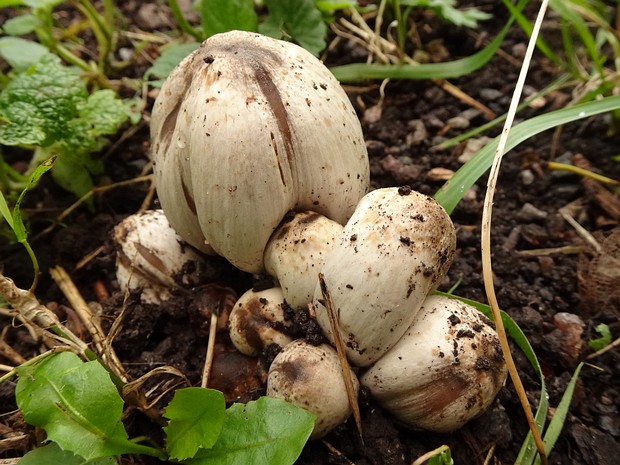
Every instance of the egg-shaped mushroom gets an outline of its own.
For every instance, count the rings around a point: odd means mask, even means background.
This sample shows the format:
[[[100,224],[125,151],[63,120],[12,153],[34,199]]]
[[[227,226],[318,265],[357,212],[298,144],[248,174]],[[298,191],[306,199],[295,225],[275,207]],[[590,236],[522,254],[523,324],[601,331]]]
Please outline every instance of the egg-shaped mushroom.
[[[316,416],[316,420],[311,439],[316,439],[322,437],[337,426],[345,422],[352,412],[338,355],[334,348],[326,344],[314,346],[302,339],[298,339],[286,346],[275,358],[270,366],[267,383],[267,395],[285,400],[312,413]],[[351,377],[355,394],[357,395],[359,383],[355,374],[351,370]]]
[[[367,366],[373,363],[394,345],[410,325],[428,293],[437,286],[451,265],[456,245],[456,236],[453,223],[443,208],[432,198],[407,188],[384,188],[370,192],[361,201],[326,260],[322,270],[326,287],[330,294],[349,360],[356,366]],[[332,331],[321,288],[317,286],[313,300],[318,322],[330,339]]]
[[[177,66],[164,83],[154,105],[151,121],[151,139],[158,196],[171,224],[187,242],[205,251],[213,250],[241,270],[257,273],[263,271],[263,252],[268,239],[289,210],[313,210],[341,224],[345,223],[368,188],[369,170],[367,154],[360,123],[347,96],[329,70],[315,57],[297,45],[249,32],[233,31],[212,36]]]
[[[361,377],[360,382],[369,388],[373,396],[398,419],[413,428],[441,432],[449,432],[457,429],[487,409],[506,380],[507,369],[498,338],[491,321],[474,307],[456,299],[434,295],[427,299],[402,338]]]
[[[230,339],[238,350],[245,355],[254,356],[258,355],[271,344],[276,344],[283,347],[289,344],[294,339],[287,334],[286,328],[292,324],[285,320],[282,306],[284,298],[281,288],[274,287],[260,291],[249,290],[239,297],[230,314],[229,321],[229,331]]]

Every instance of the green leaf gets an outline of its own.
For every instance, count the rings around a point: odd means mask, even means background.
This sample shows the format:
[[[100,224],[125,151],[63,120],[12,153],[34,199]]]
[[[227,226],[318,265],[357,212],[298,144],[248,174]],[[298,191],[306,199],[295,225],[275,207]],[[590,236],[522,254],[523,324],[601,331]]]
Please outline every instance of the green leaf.
[[[593,350],[597,351],[608,345],[612,342],[612,335],[609,326],[603,323],[601,323],[595,327],[595,330],[602,336],[598,338],[588,341],[588,344]]]
[[[294,463],[312,431],[315,417],[306,411],[282,400],[268,397],[263,397],[247,404],[235,404],[227,410],[224,425],[219,439],[212,448],[199,450],[195,457],[183,463],[190,465],[289,465]]]
[[[171,72],[185,57],[198,48],[200,44],[196,42],[179,44],[166,48],[156,60],[150,68],[148,68],[143,77],[144,80],[149,81],[149,84],[156,87],[160,87]],[[154,80],[151,78],[157,78]]]
[[[34,9],[50,10],[63,2],[65,0],[23,0],[23,4],[27,5]]]
[[[326,42],[327,27],[323,20],[321,12],[316,6],[314,0],[266,0],[268,15],[266,19],[259,27],[259,32],[272,37],[279,38],[287,35],[298,44],[316,56],[325,48]]]
[[[25,14],[6,20],[2,27],[5,33],[12,36],[16,36],[28,34],[34,31],[36,27],[40,24],[40,20],[34,15],[30,14]]]
[[[121,421],[123,402],[108,373],[101,364],[95,361],[85,363],[75,354],[68,352],[62,352],[47,358],[37,365],[18,368],[18,381],[16,389],[16,400],[26,422],[42,428],[46,431],[48,440],[56,442],[63,450],[70,451],[89,460],[127,453],[145,453],[152,449],[128,441],[127,434]]]
[[[0,143],[7,145],[50,145],[56,140],[73,136],[69,122],[77,116],[77,103],[87,98],[87,91],[76,70],[62,65],[59,58],[53,55],[44,55],[36,65],[21,73],[7,85],[0,95]]]
[[[85,459],[68,451],[63,451],[55,442],[35,449],[29,452],[19,461],[19,465],[103,465],[117,465],[117,461],[112,457],[90,460]]]
[[[620,109],[620,96],[614,96],[558,110],[529,119],[513,127],[510,132],[505,151],[507,152],[521,143],[535,135],[548,129],[602,113]],[[439,190],[435,195],[436,200],[445,208],[448,213],[452,212],[467,190],[490,168],[499,140],[499,136],[482,148],[478,154],[459,169]]]
[[[226,407],[223,393],[213,389],[195,388],[177,389],[172,400],[166,408],[164,416],[170,420],[168,424],[164,429],[167,437],[166,447],[171,459],[182,460],[193,457],[199,449],[209,449],[215,444],[220,434],[226,415]]]
[[[106,89],[93,92],[86,101],[78,102],[77,107],[79,119],[88,126],[88,137],[98,137],[104,135],[112,135],[116,133],[121,125],[125,123],[128,119],[128,110],[124,102],[116,96],[112,90]]]
[[[27,232],[23,221],[21,209],[21,204],[27,192],[33,188],[38,182],[41,176],[53,167],[55,161],[55,157],[52,157],[41,163],[34,171],[30,177],[27,186],[20,194],[13,209],[12,218],[12,227],[18,242],[25,243],[27,239]]]
[[[258,18],[254,8],[254,4],[253,0],[230,0],[226,1],[218,0],[203,0],[201,9],[203,30],[206,36],[210,36],[219,33],[235,30],[240,30],[253,32],[257,31],[258,23]]]
[[[91,157],[76,157],[69,153],[66,153],[58,157],[54,168],[52,174],[54,181],[62,188],[72,193],[79,199],[93,189],[94,185],[90,171],[87,167],[87,162],[96,163]],[[97,165],[102,166],[101,161]]]
[[[2,192],[0,190],[0,213],[2,216],[7,222],[11,228],[12,230],[13,228],[13,221],[11,211]]]
[[[489,19],[492,16],[475,8],[470,8],[462,10],[455,8],[456,0],[400,0],[400,4],[408,6],[426,8],[431,10],[440,17],[446,21],[450,22],[457,26],[465,26],[471,28],[477,27],[477,21]]]
[[[7,7],[23,6],[26,3],[22,0],[0,0],[0,8]]]

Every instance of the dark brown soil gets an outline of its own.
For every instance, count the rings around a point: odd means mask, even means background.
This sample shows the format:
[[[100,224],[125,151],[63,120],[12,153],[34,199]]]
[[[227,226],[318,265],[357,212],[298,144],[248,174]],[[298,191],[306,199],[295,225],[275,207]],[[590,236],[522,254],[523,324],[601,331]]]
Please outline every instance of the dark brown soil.
[[[545,132],[512,151],[504,159],[493,211],[493,268],[499,303],[523,329],[539,358],[548,387],[551,406],[557,405],[577,364],[591,352],[586,341],[599,336],[593,329],[600,323],[608,324],[615,339],[620,333],[620,288],[617,273],[620,257],[616,195],[600,196],[600,186],[571,174],[545,169],[545,162],[554,159],[570,163],[578,153],[598,172],[620,180],[620,165],[614,159],[620,138],[608,135],[609,119],[603,116],[568,125],[556,133]],[[444,151],[433,148],[440,142],[486,122],[484,115],[442,90],[439,84],[427,81],[392,81],[385,88],[385,97],[381,101],[378,83],[347,88],[362,121],[370,157],[373,188],[406,184],[431,195],[444,183],[440,169],[457,170],[465,144]],[[84,332],[66,307],[67,301],[46,271],[54,265],[66,268],[86,300],[99,304],[104,325],[108,327],[124,306],[115,278],[114,253],[110,240],[111,229],[124,217],[138,210],[150,187],[140,182],[96,195],[95,209],[79,208],[48,233],[38,236],[74,200],[46,179],[27,199],[26,210],[34,239],[32,243],[43,272],[36,296],[58,312],[76,332]],[[409,431],[398,424],[363,392],[360,400],[364,435],[361,441],[351,420],[320,441],[307,444],[298,464],[404,465],[441,444],[450,445],[456,464],[483,464],[492,448],[493,459],[485,463],[513,464],[528,428],[510,380],[488,412],[451,435]],[[208,314],[195,296],[213,291],[213,287],[186,289],[163,306],[143,305],[133,295],[127,303],[121,331],[114,344],[132,377],[138,377],[158,366],[171,365],[185,374],[193,385],[199,384],[206,346]],[[620,357],[616,348],[585,365],[576,388],[570,413],[549,464],[614,464],[620,454]],[[458,255],[442,290],[458,282],[457,295],[485,302],[480,256],[480,224],[486,180],[479,181],[452,214],[458,233]],[[450,82],[500,115],[507,110],[526,38],[515,28],[496,57],[479,72]],[[246,400],[264,393],[265,359],[257,361],[229,351],[226,336],[220,333],[217,363],[228,373],[213,380],[233,400]],[[487,7],[497,15],[474,33],[432,21],[420,31],[423,45],[439,37],[452,60],[476,52],[480,38],[493,37],[507,17],[500,7]],[[105,155],[106,173],[100,184],[136,178],[148,162],[148,129],[145,123]],[[0,441],[24,431],[30,436],[6,447],[0,442],[0,458],[18,457],[35,444],[35,437],[16,412],[12,380],[0,384]],[[23,249],[4,239],[0,240],[0,271],[26,289],[31,281],[30,263]],[[257,278],[239,272],[222,260],[214,259],[201,278],[205,285],[215,283],[241,293],[257,283]],[[27,359],[38,353],[40,347],[26,329],[1,316],[2,339]],[[599,240],[604,252],[594,253],[558,210],[572,202],[581,202],[573,216]],[[128,29],[168,28],[164,22],[148,24],[141,2],[122,2]],[[545,58],[537,54],[527,84],[540,91],[558,74]],[[517,348],[513,352],[531,402],[536,405],[540,387],[535,372]],[[520,113],[522,119],[562,107],[570,98],[571,87],[548,95],[541,107]],[[342,43],[326,56],[328,65],[364,59],[361,51]],[[148,434],[153,428],[145,417],[135,413],[127,420],[133,436]],[[138,78],[145,69],[145,62],[125,72]],[[25,159],[24,154],[11,152],[6,155],[16,164]],[[0,355],[1,364],[15,365],[15,359]],[[149,460],[137,458],[122,463],[149,464]],[[91,259],[79,264],[89,253],[99,250]],[[496,136],[499,127],[486,135]]]

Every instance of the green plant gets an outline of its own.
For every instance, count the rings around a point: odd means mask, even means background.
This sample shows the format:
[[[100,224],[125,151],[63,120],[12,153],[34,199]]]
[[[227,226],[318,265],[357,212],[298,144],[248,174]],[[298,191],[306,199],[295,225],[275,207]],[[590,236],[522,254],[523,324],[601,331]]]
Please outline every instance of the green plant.
[[[164,429],[166,440],[165,446],[143,444],[148,438],[129,439],[122,422],[123,401],[107,370],[97,361],[84,362],[72,352],[62,351],[26,363],[15,370],[19,378],[16,390],[16,399],[26,421],[45,430],[50,444],[27,453],[20,463],[30,464],[56,463],[60,462],[98,464],[116,463],[112,457],[125,454],[140,454],[184,464],[199,465],[245,463],[262,464],[293,464],[314,427],[314,416],[305,411],[281,400],[264,397],[247,404],[235,404],[226,409],[222,392],[203,388],[178,389],[165,410],[164,416],[168,421]]]

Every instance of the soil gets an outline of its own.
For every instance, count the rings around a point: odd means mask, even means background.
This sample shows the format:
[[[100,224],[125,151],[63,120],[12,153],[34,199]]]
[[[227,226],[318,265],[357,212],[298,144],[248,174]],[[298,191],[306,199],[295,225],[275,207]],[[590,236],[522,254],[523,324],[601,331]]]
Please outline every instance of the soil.
[[[606,323],[615,339],[620,333],[620,287],[617,273],[620,256],[618,197],[605,187],[569,173],[547,169],[547,161],[581,164],[612,178],[620,179],[620,164],[614,160],[620,138],[609,134],[609,116],[583,120],[531,138],[504,157],[493,212],[493,272],[500,306],[521,326],[538,357],[548,386],[550,405],[556,407],[578,363],[592,352],[587,342],[599,336],[594,327]],[[92,302],[107,330],[123,310],[122,327],[113,345],[133,380],[157,367],[172,366],[184,374],[192,385],[199,384],[207,341],[209,298],[241,293],[265,279],[241,273],[223,260],[213,259],[200,276],[201,285],[178,292],[164,306],[142,304],[136,294],[125,301],[115,278],[115,251],[110,237],[113,226],[139,209],[151,191],[148,183],[135,182],[98,193],[91,208],[83,205],[61,221],[55,219],[75,200],[45,178],[25,202],[34,248],[43,272],[36,294],[40,301],[56,311],[78,335],[86,333],[47,270],[58,265],[66,269],[85,300]],[[346,87],[361,120],[370,157],[372,188],[406,185],[430,195],[442,186],[447,173],[459,169],[468,153],[465,142],[451,149],[437,150],[436,144],[488,121],[481,112],[446,92],[440,83],[427,81],[390,81],[382,94],[378,82]],[[456,464],[513,464],[528,428],[513,387],[509,380],[490,410],[453,434],[436,434],[407,430],[384,411],[363,391],[360,399],[364,440],[360,440],[352,420],[339,427],[322,440],[308,443],[297,464],[404,465],[444,443],[450,446]],[[620,455],[620,356],[616,348],[589,361],[578,379],[570,412],[549,464],[613,464]],[[452,215],[458,234],[458,255],[441,290],[458,282],[457,295],[485,302],[480,255],[480,224],[486,179],[481,179],[465,196]],[[498,54],[482,70],[449,82],[500,116],[507,110],[527,39],[517,28],[513,28]],[[473,32],[419,16],[419,38],[431,57],[441,55],[443,61],[471,55],[506,23],[506,13],[493,2],[476,2],[495,16]],[[212,386],[222,389],[230,400],[244,401],[264,394],[265,366],[272,353],[253,360],[232,351],[225,333],[218,334],[216,366],[227,372],[214,378]],[[153,102],[150,94],[143,124],[121,135],[104,155],[106,170],[98,185],[133,179],[142,173],[149,161],[148,111]],[[22,421],[13,396],[14,381],[0,383],[0,458],[18,457],[36,444],[37,434]],[[0,364],[15,365],[20,357],[27,359],[39,353],[42,346],[20,323],[0,316],[1,340],[18,352],[1,349]],[[0,240],[0,270],[24,289],[31,283],[30,262],[23,249],[5,239]],[[128,2],[121,6],[128,30],[162,31],[174,28],[169,15],[149,15],[150,2]],[[521,120],[566,106],[574,86],[554,91],[518,115]],[[555,79],[560,71],[537,52],[528,79],[528,88],[539,91]],[[537,405],[540,385],[532,366],[515,346],[514,356],[532,405]],[[364,60],[363,50],[341,40],[324,56],[328,65]],[[560,209],[570,204],[572,216],[599,242],[602,251],[596,252],[560,214]],[[132,436],[152,434],[153,426],[145,416],[133,411],[126,420]],[[122,73],[127,77],[140,77],[149,64],[144,58]],[[7,150],[5,157],[17,167],[27,159],[27,154]],[[152,459],[126,458],[121,463],[149,464]],[[555,29],[552,16],[544,30],[553,39]],[[179,381],[169,373],[149,382]],[[154,57],[158,51],[155,46],[145,48],[144,55]],[[122,37],[120,46],[132,48],[130,40]],[[485,133],[489,138],[499,134],[499,127]],[[300,329],[308,330],[308,321],[298,321]],[[147,206],[158,208],[156,196]],[[43,232],[52,223],[52,232]]]

